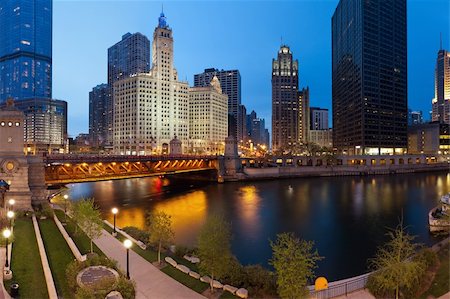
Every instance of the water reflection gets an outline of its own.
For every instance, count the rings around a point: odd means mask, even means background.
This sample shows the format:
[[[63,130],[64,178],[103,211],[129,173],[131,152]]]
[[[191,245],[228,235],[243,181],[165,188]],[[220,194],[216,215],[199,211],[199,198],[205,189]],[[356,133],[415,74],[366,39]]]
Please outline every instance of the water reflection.
[[[319,253],[326,258],[319,263],[318,275],[324,275],[331,280],[343,278],[365,272],[368,258],[372,257],[377,247],[386,240],[386,229],[396,227],[402,214],[410,233],[418,236],[417,241],[430,245],[437,240],[428,233],[427,218],[428,210],[435,206],[439,197],[450,191],[450,173],[430,173],[428,174],[410,174],[391,176],[315,178],[292,179],[243,183],[207,184],[192,181],[154,178],[134,179],[70,185],[71,198],[93,197],[101,208],[105,218],[112,220],[110,209],[115,206],[120,209],[117,221],[119,226],[133,225],[141,228],[145,226],[145,219],[148,211],[161,210],[172,215],[176,242],[188,245],[195,245],[198,232],[210,214],[222,214],[232,225],[232,251],[243,264],[260,263],[267,266],[271,255],[269,239],[274,240],[279,232],[294,232],[297,236],[309,240],[314,240]]]

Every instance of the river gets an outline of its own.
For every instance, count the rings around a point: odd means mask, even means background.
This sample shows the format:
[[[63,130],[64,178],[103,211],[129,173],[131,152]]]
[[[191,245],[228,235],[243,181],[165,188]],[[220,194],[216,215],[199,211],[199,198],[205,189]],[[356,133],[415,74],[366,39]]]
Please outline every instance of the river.
[[[242,264],[261,264],[266,267],[271,256],[269,240],[274,240],[279,232],[294,232],[298,237],[314,241],[320,255],[326,257],[319,264],[316,274],[326,276],[329,281],[346,278],[367,272],[367,259],[373,256],[377,247],[385,242],[387,230],[396,226],[402,217],[409,233],[417,236],[416,240],[429,246],[440,239],[428,232],[428,210],[437,205],[439,197],[450,192],[450,174],[446,172],[352,177],[305,178],[217,184],[185,180],[161,178],[146,178],[72,184],[68,192],[72,200],[93,197],[101,209],[105,218],[112,222],[111,207],[119,207],[117,222],[119,227],[130,226],[144,227],[147,211],[162,210],[172,216],[176,243],[195,247],[197,233],[210,214],[221,214],[232,224],[232,250]]]

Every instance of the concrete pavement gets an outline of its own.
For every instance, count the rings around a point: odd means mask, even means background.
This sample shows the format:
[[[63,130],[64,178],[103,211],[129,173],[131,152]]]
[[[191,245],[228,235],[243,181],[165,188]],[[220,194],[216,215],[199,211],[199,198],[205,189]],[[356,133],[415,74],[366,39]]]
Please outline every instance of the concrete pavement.
[[[167,275],[155,267],[149,262],[130,249],[130,276],[136,283],[136,299],[150,298],[161,299],[204,299],[206,298],[190,289]],[[126,272],[126,250],[121,242],[108,233],[104,229],[101,236],[93,242],[111,259],[117,261],[120,269]]]

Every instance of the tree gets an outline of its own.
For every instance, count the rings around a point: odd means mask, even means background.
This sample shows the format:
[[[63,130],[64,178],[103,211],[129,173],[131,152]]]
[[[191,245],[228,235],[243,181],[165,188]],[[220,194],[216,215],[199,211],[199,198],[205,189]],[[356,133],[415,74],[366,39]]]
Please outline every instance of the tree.
[[[75,221],[86,234],[90,239],[90,252],[93,253],[93,239],[100,237],[101,235],[103,223],[100,212],[98,208],[94,203],[94,199],[82,199],[77,202],[73,205],[72,214]]]
[[[314,241],[309,241],[301,240],[292,233],[282,233],[277,235],[277,242],[270,241],[273,253],[270,263],[275,269],[278,294],[282,298],[306,298],[309,294],[307,287],[308,281],[312,281],[314,277],[314,269],[317,268],[316,262],[322,259],[318,254],[317,250],[313,251]]]
[[[213,286],[213,280],[216,278],[222,278],[227,275],[230,268],[232,257],[230,246],[231,235],[230,226],[221,216],[213,215],[207,219],[206,223],[201,229],[198,238],[198,254],[200,259],[200,263],[199,265],[201,272],[210,274],[211,280],[210,285],[212,293],[214,291]]]
[[[376,272],[369,277],[368,286],[370,291],[377,295],[386,295],[390,298],[395,292],[395,298],[398,299],[402,291],[407,292],[414,288],[419,282],[424,270],[423,264],[418,260],[412,258],[416,251],[421,245],[413,243],[415,237],[407,234],[401,222],[396,229],[387,233],[390,239],[386,244],[379,248],[374,258],[369,261],[370,268]]]
[[[156,244],[158,247],[158,263],[161,264],[161,251],[162,247],[168,245],[174,236],[174,233],[172,229],[172,223],[171,216],[162,211],[153,212],[148,215],[147,220],[147,229],[149,233],[149,243],[155,246]]]

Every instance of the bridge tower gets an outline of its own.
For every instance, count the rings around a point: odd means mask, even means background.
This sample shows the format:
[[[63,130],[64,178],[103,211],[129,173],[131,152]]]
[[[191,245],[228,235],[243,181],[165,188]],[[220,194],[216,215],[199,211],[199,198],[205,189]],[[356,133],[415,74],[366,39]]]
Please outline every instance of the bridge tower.
[[[226,178],[236,178],[236,180],[241,173],[242,175],[242,166],[240,158],[238,152],[237,140],[234,136],[230,136],[225,139],[225,151],[224,156],[219,163],[219,182],[221,177]]]
[[[28,180],[29,176],[28,162],[24,152],[24,114],[14,107],[13,99],[9,99],[5,108],[0,110],[0,179],[5,180],[10,186],[10,190],[6,192],[4,202],[0,202],[0,208],[6,208],[9,199],[15,199],[15,208],[27,210],[31,208],[31,193]]]

